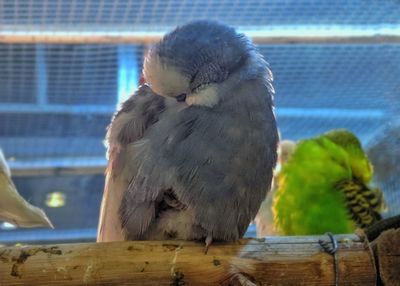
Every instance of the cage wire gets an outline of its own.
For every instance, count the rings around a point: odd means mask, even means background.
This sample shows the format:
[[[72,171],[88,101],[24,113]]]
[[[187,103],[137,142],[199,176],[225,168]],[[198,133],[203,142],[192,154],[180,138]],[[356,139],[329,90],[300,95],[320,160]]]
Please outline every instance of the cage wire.
[[[119,43],[107,44],[8,43],[3,41],[0,46],[0,146],[4,151],[15,175],[14,179],[21,194],[31,202],[45,209],[56,227],[55,231],[37,230],[0,230],[0,242],[93,240],[96,233],[98,213],[104,183],[103,170],[106,163],[103,142],[105,130],[117,105],[137,89],[144,54],[147,47],[147,43],[123,44]],[[356,133],[369,153],[377,173],[376,183],[384,190],[389,207],[386,217],[400,212],[400,196],[397,172],[400,160],[400,126],[397,116],[400,104],[400,42],[384,41],[380,43],[311,43],[259,44],[258,47],[269,63],[274,75],[275,101],[279,127],[283,138],[297,140],[313,136],[334,128],[347,128]],[[317,31],[335,36],[352,35],[357,31],[370,38],[387,29],[395,31],[400,29],[400,0],[376,1],[318,1],[314,0],[232,1],[157,1],[87,0],[83,1],[39,0],[0,0],[0,36],[27,35],[44,32],[80,33],[137,32],[145,36],[152,32],[164,32],[193,19],[215,19],[234,26],[244,32],[258,31],[259,35],[268,35],[274,30],[276,35],[290,31],[311,36]],[[46,196],[57,190],[66,194],[66,205],[61,208],[51,208],[46,205]],[[393,174],[390,178],[383,176],[390,160]],[[62,170],[79,169],[79,175],[65,175]],[[53,169],[51,175],[34,172],[42,169]],[[85,174],[83,167],[96,168],[90,173]],[[253,228],[247,234],[255,236]]]
[[[256,29],[272,29],[288,25],[292,27],[302,25],[361,25],[367,28],[372,25],[398,25],[400,9],[398,0],[377,1],[373,0],[347,0],[329,1],[307,0],[272,0],[268,1],[248,0],[218,0],[156,0],[152,1],[140,0],[73,0],[69,1],[59,0],[1,0],[0,5],[0,24],[5,29],[9,26],[31,30],[40,27],[44,29],[67,29],[75,27],[89,29],[93,31],[100,30],[118,29],[122,31],[156,31],[168,29],[193,19],[216,19],[231,25],[239,27],[252,27]]]

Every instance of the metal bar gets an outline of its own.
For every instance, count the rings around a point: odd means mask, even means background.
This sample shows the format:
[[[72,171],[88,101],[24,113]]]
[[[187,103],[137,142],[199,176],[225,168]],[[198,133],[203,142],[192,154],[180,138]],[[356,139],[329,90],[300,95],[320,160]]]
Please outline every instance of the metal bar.
[[[238,27],[238,31],[243,33],[252,38],[255,43],[264,44],[319,44],[345,44],[370,44],[393,43],[400,43],[400,25],[367,25],[363,26],[359,25],[337,25],[315,26],[306,25],[304,26],[281,26],[259,27]],[[58,44],[113,44],[117,43],[150,44],[159,41],[166,32],[170,30],[153,30],[136,28],[136,31],[131,31],[129,27],[117,25],[108,25],[103,27],[99,27],[80,25],[79,28],[67,28],[63,26],[47,28],[41,25],[33,25],[27,26],[15,25],[13,26],[2,26],[0,33],[0,43],[15,43],[22,44],[35,43]]]
[[[329,108],[278,108],[276,112],[278,117],[295,117],[318,118],[342,118],[365,119],[382,119],[386,116],[384,111],[380,109],[351,109]]]
[[[71,114],[102,114],[106,115],[114,113],[116,109],[116,105],[67,105],[53,104],[42,105],[28,104],[0,104],[0,113],[48,113]],[[292,108],[283,107],[276,109],[277,117],[302,117],[325,118],[372,118],[381,119],[385,117],[385,112],[380,109],[351,109],[329,108]]]
[[[78,229],[69,229],[61,230],[57,229],[47,230],[20,230],[0,231],[0,244],[5,244],[26,243],[48,243],[55,242],[59,243],[61,242],[84,241],[95,241],[97,233],[97,228],[82,228]]]
[[[35,104],[0,104],[0,113],[48,113],[71,114],[112,114],[116,109],[116,105],[95,105],[91,104],[83,105],[74,105],[52,104],[39,105]]]
[[[97,228],[81,228],[77,229],[55,229],[49,230],[45,229],[37,230],[20,230],[0,231],[0,244],[30,243],[56,243],[78,241],[95,241],[97,234]],[[256,237],[256,229],[254,224],[251,224],[247,230],[244,236],[246,238]]]
[[[36,87],[37,103],[40,105],[46,105],[48,101],[47,98],[47,64],[46,59],[45,48],[43,44],[38,44],[36,47],[36,53],[35,57],[36,63],[36,80],[37,84]]]
[[[118,100],[117,98],[118,103],[123,102],[129,98],[129,96],[133,94],[137,87],[139,80],[138,61],[137,57],[136,46],[128,45],[119,45],[117,51],[118,49]]]
[[[100,174],[104,173],[107,161],[105,157],[90,157],[84,158],[80,157],[78,158],[47,158],[40,160],[38,159],[34,160],[12,161],[8,162],[13,177],[26,176],[58,175],[79,175]]]

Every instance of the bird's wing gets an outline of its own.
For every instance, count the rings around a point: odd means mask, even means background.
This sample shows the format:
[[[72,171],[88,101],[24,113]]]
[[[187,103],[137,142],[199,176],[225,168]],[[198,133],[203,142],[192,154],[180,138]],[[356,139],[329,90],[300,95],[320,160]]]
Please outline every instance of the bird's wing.
[[[121,224],[120,209],[125,192],[127,191],[132,180],[137,177],[141,169],[134,166],[135,157],[140,153],[143,138],[145,133],[148,128],[158,121],[160,115],[165,109],[165,105],[164,98],[153,93],[148,86],[142,85],[134,95],[124,103],[121,108],[115,115],[108,129],[106,138],[108,163],[106,171],[106,183],[101,206],[99,223],[97,241],[125,240],[125,234]],[[146,225],[149,216],[145,215],[146,210],[143,210],[143,216],[137,218],[137,223]]]
[[[383,196],[380,190],[371,188],[363,183],[353,178],[348,180],[344,180],[338,183],[336,187],[338,191],[343,193],[345,198],[345,202],[348,209],[349,215],[356,225],[357,225],[363,229],[365,229],[378,221],[382,219],[380,212],[384,204],[383,200]]]
[[[238,238],[244,234],[250,222],[254,217],[271,184],[272,172],[277,157],[276,152],[278,137],[272,106],[272,100],[268,87],[258,81],[254,80],[241,84],[233,89],[230,97],[221,105],[210,108],[193,106],[181,111],[179,120],[168,132],[169,139],[163,146],[163,150],[160,154],[159,162],[165,162],[167,168],[171,174],[169,182],[178,199],[194,211],[196,222],[211,235],[215,238],[229,240]]]

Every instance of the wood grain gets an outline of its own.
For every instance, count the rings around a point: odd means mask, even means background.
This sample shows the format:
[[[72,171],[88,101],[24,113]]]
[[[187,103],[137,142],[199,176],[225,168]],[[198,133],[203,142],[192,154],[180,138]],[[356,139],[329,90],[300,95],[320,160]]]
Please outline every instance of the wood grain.
[[[153,44],[161,40],[165,32],[142,32],[94,31],[83,32],[79,31],[41,31],[42,27],[38,27],[39,31],[31,27],[29,30],[13,31],[14,30],[7,31],[7,27],[4,27],[3,31],[0,31],[0,43],[17,44],[32,44],[36,43],[49,44],[142,44],[146,45]],[[374,34],[376,35],[312,35],[308,36],[301,33],[283,36],[275,35],[267,35],[257,32],[248,32],[247,35],[257,44],[350,44],[371,44],[396,43],[400,43],[400,37],[394,34],[384,35]],[[82,27],[81,30],[84,31],[86,27]]]
[[[374,249],[376,259],[379,265],[379,272],[381,280],[385,286],[396,286],[400,285],[400,228],[396,229],[390,229],[383,232],[372,244]]]
[[[215,243],[210,247],[208,254],[203,254],[204,247],[203,243],[175,241],[143,241],[67,244],[39,246],[9,247],[0,248],[0,285],[201,285],[233,285],[229,280],[237,275],[248,280],[250,284],[241,285],[334,285],[334,271],[333,256],[323,251],[318,242],[319,238],[329,240],[324,236],[310,236],[308,237],[268,237],[264,239],[244,239],[231,244]],[[339,244],[338,258],[339,262],[339,285],[375,285],[375,268],[369,251],[355,235],[342,235],[337,237]]]

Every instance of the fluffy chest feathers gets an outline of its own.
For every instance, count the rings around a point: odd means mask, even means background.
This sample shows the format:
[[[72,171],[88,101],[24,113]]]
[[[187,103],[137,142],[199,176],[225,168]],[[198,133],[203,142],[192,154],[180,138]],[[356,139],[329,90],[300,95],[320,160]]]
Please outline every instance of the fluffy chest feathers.
[[[191,106],[158,96],[145,86],[141,87],[139,93],[126,102],[111,124],[107,137],[109,157],[106,188],[119,195],[115,203],[119,205],[117,209],[113,208],[114,215],[102,216],[103,221],[109,218],[110,224],[119,226],[115,230],[121,233],[120,239],[203,239],[211,235],[214,239],[235,240],[242,236],[256,213],[271,183],[272,171],[276,161],[276,148],[278,137],[272,106],[272,98],[267,85],[261,80],[250,80],[236,85],[230,92],[234,93],[211,108],[203,106]],[[107,241],[107,235],[100,236],[99,241]],[[107,223],[102,223],[104,234],[107,227]]]

